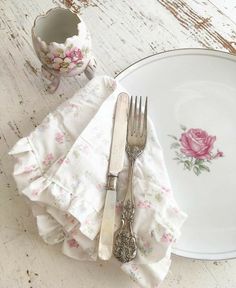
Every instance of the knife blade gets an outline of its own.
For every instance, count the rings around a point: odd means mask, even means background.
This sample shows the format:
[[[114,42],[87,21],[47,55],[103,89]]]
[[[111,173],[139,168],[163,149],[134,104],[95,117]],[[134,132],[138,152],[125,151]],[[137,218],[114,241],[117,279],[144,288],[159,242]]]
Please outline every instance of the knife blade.
[[[124,161],[127,129],[127,122],[129,101],[129,97],[127,93],[120,93],[117,98],[113,128],[111,148],[110,151],[110,156],[108,169],[107,184],[107,190],[103,213],[99,242],[98,251],[98,255],[100,259],[104,260],[108,260],[112,257],[113,243],[114,228],[115,218],[116,196],[116,189],[117,179],[120,171],[122,170]]]

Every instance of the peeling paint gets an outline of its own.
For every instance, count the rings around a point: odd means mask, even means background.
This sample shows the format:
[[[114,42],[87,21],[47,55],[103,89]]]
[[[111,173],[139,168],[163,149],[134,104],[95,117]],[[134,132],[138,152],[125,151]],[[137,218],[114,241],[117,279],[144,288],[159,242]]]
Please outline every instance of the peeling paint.
[[[165,7],[178,21],[185,29],[195,37],[199,39],[199,43],[204,43],[204,46],[211,47],[210,42],[216,43],[222,47],[226,50],[231,53],[236,53],[236,49],[230,40],[229,40],[219,32],[217,31],[217,27],[213,27],[211,21],[212,17],[204,17],[199,15],[199,13],[189,6],[188,2],[180,0],[175,1],[171,0],[159,0],[159,3]]]
[[[15,121],[10,121],[7,123],[11,130],[17,137],[17,138],[21,138],[23,137],[19,128]]]
[[[26,60],[25,63],[26,63],[26,67],[29,67],[30,71],[34,73],[33,74],[37,75],[38,71],[37,70],[31,63],[29,60]]]

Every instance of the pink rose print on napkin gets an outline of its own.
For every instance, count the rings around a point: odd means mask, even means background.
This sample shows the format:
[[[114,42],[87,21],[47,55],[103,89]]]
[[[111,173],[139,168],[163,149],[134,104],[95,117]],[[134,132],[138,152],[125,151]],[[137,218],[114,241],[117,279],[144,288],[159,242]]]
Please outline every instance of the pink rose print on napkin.
[[[51,165],[51,164],[54,159],[54,157],[52,153],[50,153],[46,155],[43,161],[43,164],[46,166]]]
[[[79,245],[75,239],[69,239],[67,242],[70,248],[78,248],[79,246]]]
[[[139,237],[139,239],[137,245],[139,250],[143,255],[148,256],[151,252],[152,254],[153,248],[153,247],[150,242],[149,242],[145,239],[143,237]]]
[[[55,141],[59,144],[63,144],[64,140],[64,138],[65,138],[63,133],[61,132],[57,132],[55,136]]]
[[[174,236],[169,233],[164,233],[161,238],[161,242],[165,243],[169,243],[168,244],[173,242],[174,241],[173,237]]]
[[[32,191],[32,195],[33,197],[37,197],[40,192],[40,190],[38,189],[33,189]]]
[[[141,201],[139,200],[137,204],[137,207],[140,208],[151,208],[151,203],[149,201],[145,200]]]
[[[208,165],[212,163],[212,160],[223,157],[224,155],[222,151],[218,150],[214,153],[214,145],[216,140],[216,136],[209,135],[206,131],[199,128],[193,128],[187,129],[185,126],[181,125],[181,128],[184,132],[181,134],[179,139],[175,136],[171,135],[167,135],[176,141],[171,144],[170,148],[175,150],[175,156],[174,160],[178,161],[177,163],[183,165],[184,169],[191,171],[193,171],[196,175],[200,175],[203,171],[210,172]]]
[[[64,157],[63,157],[58,160],[58,164],[60,164],[60,165],[64,163],[67,164],[71,163],[70,162],[68,158]]]
[[[25,174],[31,173],[35,168],[35,165],[28,165],[30,166],[25,166],[23,172]]]
[[[116,211],[117,215],[120,215],[122,210],[123,204],[122,206],[122,201],[118,201],[116,204]]]

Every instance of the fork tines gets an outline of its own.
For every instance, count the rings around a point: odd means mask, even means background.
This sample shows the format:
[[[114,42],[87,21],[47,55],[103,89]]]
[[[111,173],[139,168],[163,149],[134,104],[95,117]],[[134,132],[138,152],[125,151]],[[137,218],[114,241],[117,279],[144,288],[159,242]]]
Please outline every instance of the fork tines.
[[[145,97],[145,104],[143,108],[142,101],[142,96],[138,97],[136,95],[135,97],[135,101],[133,96],[131,96],[130,103],[129,111],[128,128],[128,134],[134,136],[139,137],[137,136],[146,138],[147,128],[147,105],[148,99],[149,98]],[[139,97],[139,101],[138,100]]]

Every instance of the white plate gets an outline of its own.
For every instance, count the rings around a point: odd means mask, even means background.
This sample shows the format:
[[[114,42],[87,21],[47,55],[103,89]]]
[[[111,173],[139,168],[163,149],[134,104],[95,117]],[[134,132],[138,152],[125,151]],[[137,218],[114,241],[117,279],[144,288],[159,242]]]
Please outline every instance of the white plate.
[[[176,244],[173,252],[178,255],[199,259],[226,259],[236,257],[236,122],[236,57],[222,52],[198,49],[186,49],[167,52],[146,58],[134,64],[121,73],[117,78],[132,95],[149,96],[149,112],[156,127],[158,135],[164,151],[166,163],[176,199],[182,208],[189,216],[182,230],[182,235]],[[178,163],[178,160],[172,158],[178,158],[183,162]],[[172,138],[167,135],[173,135],[176,139]]]

